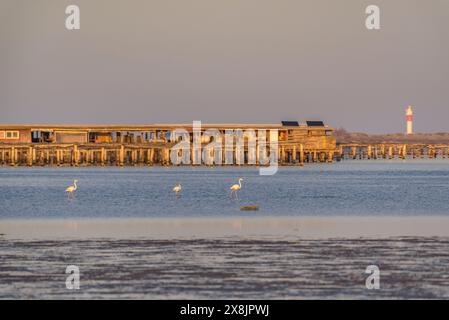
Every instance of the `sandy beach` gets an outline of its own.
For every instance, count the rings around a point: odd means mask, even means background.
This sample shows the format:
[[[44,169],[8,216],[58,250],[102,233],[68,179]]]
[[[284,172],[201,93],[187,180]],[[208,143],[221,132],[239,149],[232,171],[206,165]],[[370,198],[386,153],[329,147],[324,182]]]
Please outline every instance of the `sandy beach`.
[[[36,219],[18,220],[6,219],[0,220],[0,234],[6,239],[84,239],[102,238],[131,239],[141,238],[154,239],[211,238],[234,237],[266,237],[319,239],[334,238],[379,238],[404,236],[417,237],[449,237],[449,217],[434,217],[286,217],[204,218],[107,218],[77,219]]]

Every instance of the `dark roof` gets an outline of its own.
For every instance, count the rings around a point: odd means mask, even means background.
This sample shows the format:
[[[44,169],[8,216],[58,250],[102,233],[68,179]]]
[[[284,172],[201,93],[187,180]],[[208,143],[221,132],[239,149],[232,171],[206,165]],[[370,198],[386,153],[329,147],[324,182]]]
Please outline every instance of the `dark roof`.
[[[281,121],[283,127],[284,126],[299,126],[299,125],[298,121]]]
[[[323,121],[306,121],[307,126],[318,127],[323,127],[325,126]]]

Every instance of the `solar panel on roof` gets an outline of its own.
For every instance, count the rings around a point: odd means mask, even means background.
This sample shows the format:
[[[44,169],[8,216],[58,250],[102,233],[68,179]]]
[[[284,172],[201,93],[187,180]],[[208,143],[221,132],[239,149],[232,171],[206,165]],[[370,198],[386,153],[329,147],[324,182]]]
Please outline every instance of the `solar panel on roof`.
[[[298,121],[281,121],[283,127],[284,126],[299,126],[299,125]]]
[[[325,126],[323,121],[306,121],[307,126],[310,126],[321,127]]]

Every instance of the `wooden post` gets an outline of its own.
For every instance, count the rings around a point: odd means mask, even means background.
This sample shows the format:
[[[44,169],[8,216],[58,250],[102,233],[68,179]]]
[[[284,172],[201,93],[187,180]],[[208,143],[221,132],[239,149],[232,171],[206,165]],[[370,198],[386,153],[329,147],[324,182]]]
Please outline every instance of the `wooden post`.
[[[14,147],[12,147],[11,150],[10,155],[11,153],[10,160],[10,164],[11,166],[15,166],[16,164],[16,159],[15,155],[17,153],[15,153],[16,151]]]
[[[122,166],[124,165],[124,160],[125,152],[124,145],[122,145],[120,146],[119,157],[119,165]]]
[[[60,164],[60,150],[58,149],[56,149],[56,165],[59,166]]]
[[[147,149],[147,165],[149,165],[149,166],[153,164],[153,162],[154,150],[152,148],[148,148],[150,149]]]
[[[28,149],[27,158],[27,164],[28,166],[32,166],[33,164],[33,147],[29,147]]]
[[[256,165],[260,165],[260,148],[259,143],[257,140],[256,151]],[[222,156],[223,162],[224,163],[225,156],[224,152]],[[225,150],[225,148],[222,149]]]
[[[131,165],[135,166],[137,163],[137,150],[133,149],[132,151],[131,149]]]
[[[222,144],[220,149],[222,162],[220,165],[225,165],[226,153],[225,147],[224,144]],[[256,154],[256,162],[258,165],[260,161],[259,152],[257,150],[259,150],[259,146],[257,146]]]
[[[36,149],[36,162],[35,162],[36,164],[43,165],[42,152],[41,148],[40,150],[39,148],[37,151]]]
[[[320,152],[319,159],[320,162],[325,162],[325,158],[326,154],[325,152]]]
[[[170,164],[170,149],[168,148],[164,148],[165,154],[164,159],[165,157],[165,164],[168,165]]]
[[[74,166],[78,166],[79,162],[79,155],[78,146],[76,145],[74,145],[73,150],[73,157],[72,162]]]
[[[192,145],[191,148],[191,158],[192,164],[197,165],[199,165],[201,162],[201,153],[199,150],[195,150],[193,147],[193,143]],[[236,160],[237,158],[237,148],[233,147],[233,155]],[[201,145],[200,143],[198,147],[202,146]]]
[[[283,163],[286,164],[289,162],[289,153],[286,148],[286,147],[281,148],[283,149],[283,155],[282,160],[283,158]]]
[[[283,152],[282,154],[283,149],[280,145],[278,148],[278,155],[279,159],[278,160],[279,164],[282,164],[283,160]]]
[[[356,159],[356,147],[351,147],[351,155],[352,159]]]
[[[139,154],[138,159],[139,165],[142,165],[144,162],[145,158],[143,148],[139,148]],[[142,139],[145,137],[141,136],[141,140]]]
[[[21,153],[22,153],[20,148],[16,148],[15,151],[16,152],[15,157],[16,165],[20,165],[21,163]]]
[[[165,165],[165,160],[166,162],[165,155],[166,155],[165,148],[162,148],[161,151],[161,165]]]
[[[293,163],[296,163],[297,157],[297,152],[296,145],[294,145],[292,149],[292,159]]]
[[[35,164],[36,162],[37,157],[36,156],[36,150],[33,146],[32,148],[32,163]]]
[[[104,166],[105,166],[106,160],[106,151],[104,147],[102,147],[101,150],[101,165]]]

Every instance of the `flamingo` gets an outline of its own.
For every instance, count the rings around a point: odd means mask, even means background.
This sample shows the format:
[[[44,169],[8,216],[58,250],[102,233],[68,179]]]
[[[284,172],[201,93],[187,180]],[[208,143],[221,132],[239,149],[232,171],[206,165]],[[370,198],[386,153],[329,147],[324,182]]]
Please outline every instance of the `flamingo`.
[[[231,193],[231,199],[233,194],[234,194],[236,198],[238,198],[237,193],[237,191],[241,189],[242,187],[241,181],[243,181],[243,178],[239,178],[238,182],[240,183],[236,184],[235,184],[230,187]]]
[[[69,196],[73,194],[74,194],[74,193],[77,189],[77,184],[78,180],[74,180],[74,184],[68,187],[65,191],[66,192],[67,192]]]
[[[171,190],[177,195],[182,191],[182,188],[180,183],[179,183]]]

